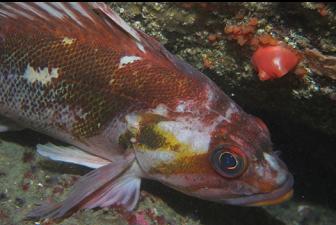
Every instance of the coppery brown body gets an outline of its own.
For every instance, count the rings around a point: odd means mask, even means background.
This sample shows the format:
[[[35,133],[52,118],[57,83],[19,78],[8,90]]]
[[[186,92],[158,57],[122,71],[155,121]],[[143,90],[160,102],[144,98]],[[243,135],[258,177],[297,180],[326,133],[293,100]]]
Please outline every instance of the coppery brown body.
[[[13,113],[18,114],[26,120],[32,116],[38,116],[42,119],[46,109],[51,108],[54,113],[50,121],[44,121],[38,126],[31,124],[35,129],[51,125],[63,129],[65,125],[58,122],[63,107],[68,106],[72,108],[81,107],[84,113],[88,113],[87,119],[74,118],[73,125],[70,130],[75,136],[82,137],[93,135],[98,129],[97,124],[103,124],[118,114],[135,105],[142,105],[138,107],[153,107],[160,103],[175,106],[181,98],[187,100],[201,94],[201,87],[180,74],[169,71],[164,67],[145,60],[138,63],[136,62],[124,69],[118,69],[119,61],[123,54],[111,49],[89,46],[76,40],[71,44],[65,44],[62,37],[46,37],[42,35],[23,36],[16,33],[12,33],[3,39],[0,46],[1,53],[0,57],[1,93],[2,109],[6,108]],[[45,85],[38,82],[31,83],[24,79],[23,75],[28,65],[37,71],[47,67],[50,72],[54,68],[58,68],[58,76]],[[22,96],[18,99],[14,97]]]
[[[115,204],[125,205],[131,211],[138,201],[141,177],[157,180],[187,194],[206,199],[234,204],[252,204],[270,199],[269,203],[289,198],[293,179],[286,169],[272,153],[269,133],[266,127],[259,119],[247,114],[228,97],[207,77],[171,54],[154,39],[129,27],[110,9],[103,3],[10,3],[0,5],[0,115],[14,121],[24,127],[48,134],[76,147],[59,147],[51,144],[38,146],[39,153],[51,159],[85,165],[96,169],[82,178],[67,199],[59,204],[39,207],[31,213],[31,217],[47,217],[58,218],[75,209],[82,208],[106,207]]]

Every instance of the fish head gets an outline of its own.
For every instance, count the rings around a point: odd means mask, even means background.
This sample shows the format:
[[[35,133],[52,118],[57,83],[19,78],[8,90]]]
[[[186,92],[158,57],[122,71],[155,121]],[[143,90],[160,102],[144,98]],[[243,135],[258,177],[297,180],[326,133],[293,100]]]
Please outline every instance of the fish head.
[[[227,204],[253,206],[276,204],[289,199],[292,195],[293,179],[286,166],[272,150],[272,146],[268,129],[260,119],[240,111],[232,115],[230,121],[218,119],[209,126],[208,119],[204,120],[193,117],[179,117],[172,120],[170,117],[152,114],[139,117],[138,122],[138,127],[133,139],[133,146],[135,150],[137,160],[144,173],[146,178],[156,180],[183,193],[203,199]]]
[[[212,184],[207,186],[208,189],[201,188],[194,193],[202,198],[233,205],[258,206],[278,204],[291,198],[293,194],[293,177],[288,170],[284,162],[279,158],[278,153],[272,150],[272,144],[269,131],[263,121],[258,118],[243,112],[239,112],[232,114],[230,122],[226,121],[221,122],[214,130],[208,153],[208,157],[209,163],[216,173],[209,173],[208,177]]]

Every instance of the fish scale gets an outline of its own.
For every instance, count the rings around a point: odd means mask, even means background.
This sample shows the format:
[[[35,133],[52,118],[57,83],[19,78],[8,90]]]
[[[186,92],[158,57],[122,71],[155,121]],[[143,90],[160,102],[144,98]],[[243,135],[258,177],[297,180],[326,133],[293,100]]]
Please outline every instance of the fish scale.
[[[24,119],[28,126],[35,129],[48,128],[54,126],[63,127],[61,122],[73,124],[70,131],[75,135],[84,137],[95,133],[98,128],[93,126],[103,122],[117,112],[113,112],[113,108],[118,101],[103,91],[108,80],[112,76],[118,62],[114,52],[110,51],[98,51],[91,47],[78,46],[75,42],[71,44],[65,44],[61,38],[55,39],[39,37],[32,38],[26,37],[15,37],[6,39],[2,46],[1,64],[0,71],[1,82],[0,86],[1,94],[1,100],[6,106],[2,107],[1,110]],[[30,66],[36,71],[47,68],[49,73],[54,68],[58,68],[58,77],[52,79],[45,84],[37,80],[30,82],[23,76],[28,66]],[[80,109],[83,112],[79,112],[74,118],[69,110],[68,115],[58,115],[59,110],[67,106]],[[29,123],[26,118],[34,118],[34,123]],[[87,114],[87,119],[80,118],[82,114]],[[64,121],[58,119],[69,117]]]
[[[122,68],[118,68],[122,55],[114,51],[79,43],[74,39],[67,38],[47,37],[40,35],[26,36],[16,35],[3,41],[1,59],[2,63],[0,69],[2,79],[10,79],[10,83],[2,82],[1,87],[11,90],[10,96],[20,96],[20,99],[13,99],[9,97],[3,99],[10,107],[1,108],[12,115],[18,115],[21,109],[25,109],[24,115],[19,119],[34,129],[57,127],[62,129],[68,127],[66,131],[79,138],[96,135],[101,127],[96,126],[102,124],[111,119],[125,108],[131,102],[142,101],[149,105],[156,105],[163,101],[169,101],[175,105],[174,98],[194,98],[198,95],[202,95],[203,91],[196,94],[198,86],[193,86],[192,81],[169,69],[152,64],[146,60],[133,63]],[[57,77],[44,84],[37,80],[29,83],[23,76],[28,66],[37,71],[47,68],[49,75],[53,69],[57,69]],[[82,112],[73,117],[70,111],[66,124],[58,118],[68,117],[65,115],[58,115],[59,110],[67,106],[71,109],[76,108]],[[34,122],[26,121],[30,117],[34,118]],[[65,39],[70,39],[72,43],[65,43]],[[13,89],[16,85],[19,91]],[[84,119],[80,117],[86,115]],[[189,86],[194,88],[186,88]]]

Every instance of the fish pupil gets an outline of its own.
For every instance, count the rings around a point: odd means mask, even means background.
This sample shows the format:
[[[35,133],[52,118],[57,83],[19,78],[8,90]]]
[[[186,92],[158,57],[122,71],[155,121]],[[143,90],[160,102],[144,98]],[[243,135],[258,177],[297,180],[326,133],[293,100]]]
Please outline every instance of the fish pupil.
[[[230,170],[235,169],[238,163],[237,164],[237,160],[231,153],[225,152],[221,154],[220,161],[223,169],[228,169]]]

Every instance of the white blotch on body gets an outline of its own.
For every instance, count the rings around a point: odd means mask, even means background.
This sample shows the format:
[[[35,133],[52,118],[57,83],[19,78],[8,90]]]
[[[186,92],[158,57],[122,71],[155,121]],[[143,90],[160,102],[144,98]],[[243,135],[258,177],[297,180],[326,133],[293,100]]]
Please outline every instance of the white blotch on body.
[[[176,110],[176,112],[184,112],[186,108],[186,103],[185,102],[181,102],[177,105]]]
[[[88,113],[83,111],[81,107],[78,106],[74,107],[70,107],[69,105],[65,105],[58,111],[54,113],[58,115],[55,119],[55,123],[59,124],[66,128],[68,130],[72,129],[73,123],[77,121],[78,120],[77,118],[81,119],[82,120],[87,120]]]
[[[167,106],[163,104],[158,104],[160,105],[156,105],[158,106],[151,111],[155,114],[157,114],[162,116],[166,116],[168,112],[168,110]]]
[[[216,101],[217,97],[216,94],[213,90],[211,86],[206,86],[207,96],[207,100],[205,104],[205,105],[209,111],[214,111],[212,108],[212,104]],[[231,122],[231,117],[233,113],[239,112],[239,111],[235,103],[231,102],[230,105],[225,112],[225,114],[221,116],[221,119],[227,121],[227,122]],[[223,114],[222,110],[221,112],[216,112],[219,114]]]
[[[226,121],[231,122],[231,118],[232,114],[238,112],[238,109],[234,103],[230,103],[230,106],[225,113],[225,114],[224,116]]]
[[[176,155],[174,152],[168,151],[148,151],[140,148],[136,150],[136,155],[137,159],[141,162],[140,166],[143,170],[148,172],[151,169],[161,164],[162,163],[167,163],[171,162],[176,159]]]
[[[75,39],[67,37],[64,37],[62,41],[63,44],[66,45],[70,45],[74,43],[75,41]]]
[[[133,129],[138,129],[139,127],[140,118],[137,114],[133,113],[126,115],[126,117],[125,118],[127,123],[128,129],[132,130]]]
[[[192,112],[192,107],[194,104],[195,103],[191,100],[187,101],[179,101],[179,103],[176,107],[175,111],[178,112]]]
[[[212,129],[203,126],[199,121],[195,120],[184,120],[186,119],[178,121],[163,121],[158,124],[159,128],[174,135],[177,140],[182,143],[190,146],[192,151],[199,153],[203,153],[207,152],[209,147],[211,136]]]
[[[141,57],[135,56],[123,56],[120,60],[119,65],[118,69],[119,67],[119,69],[125,67],[125,65],[133,63],[136,61],[138,61],[142,59]]]
[[[59,76],[58,69],[60,68],[52,68],[50,71],[48,67],[46,67],[42,69],[39,68],[36,70],[28,64],[23,76],[23,78],[30,82],[30,83],[39,82],[43,84],[44,85],[50,82],[53,78],[57,78]]]

